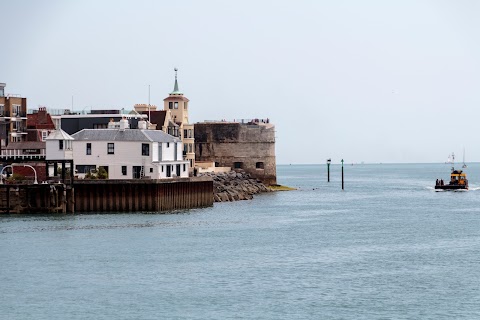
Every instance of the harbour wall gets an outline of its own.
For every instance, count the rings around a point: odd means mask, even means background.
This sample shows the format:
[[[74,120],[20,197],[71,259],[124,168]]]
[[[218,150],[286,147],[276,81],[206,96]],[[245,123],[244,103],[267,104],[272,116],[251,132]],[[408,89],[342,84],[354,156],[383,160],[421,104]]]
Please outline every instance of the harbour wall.
[[[139,211],[158,212],[213,206],[213,182],[211,178],[203,177],[192,177],[190,178],[180,178],[169,180],[157,180],[153,179],[137,180],[77,180],[74,183],[75,197],[75,212],[135,212]]]
[[[73,185],[57,183],[51,184],[12,184],[0,185],[0,213],[8,214],[63,213],[137,212],[163,212],[212,206],[214,201],[213,190],[213,181],[211,177],[194,177],[190,178],[179,178],[168,180],[155,180],[151,179],[139,180],[75,180]]]

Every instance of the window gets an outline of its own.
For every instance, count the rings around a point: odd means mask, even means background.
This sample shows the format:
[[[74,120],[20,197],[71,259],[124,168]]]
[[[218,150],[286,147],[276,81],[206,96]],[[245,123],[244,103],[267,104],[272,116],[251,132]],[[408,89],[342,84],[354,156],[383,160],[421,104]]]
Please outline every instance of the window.
[[[59,140],[59,150],[63,150],[64,146],[64,141],[63,140]]]
[[[110,154],[114,154],[114,143],[108,143],[107,146],[107,153]]]
[[[96,166],[94,165],[76,165],[75,168],[77,173],[85,174],[87,173],[91,173],[91,172],[96,170]]]
[[[153,173],[153,168],[150,168],[149,172],[152,173]]]
[[[21,106],[19,105],[14,104],[12,110],[13,116],[19,115]]]
[[[187,107],[187,102],[184,102],[184,109],[187,109],[188,105]]]
[[[167,142],[167,146],[165,147],[169,148],[169,142]]]
[[[174,109],[178,109],[178,102],[174,102]]]
[[[185,173],[186,169],[186,164],[183,164],[183,170]]]
[[[173,109],[173,102],[169,102],[169,109]]]
[[[42,141],[46,141],[44,140],[46,139],[48,135],[48,131],[43,130],[41,133],[42,137],[41,138]]]
[[[86,155],[91,155],[92,148],[91,147],[91,143],[87,143],[86,146]]]
[[[162,164],[161,168],[161,172],[164,172],[164,166]]]
[[[4,105],[3,104],[0,104],[0,116],[4,116],[4,110],[5,112]],[[2,96],[0,93],[0,98]]]
[[[241,169],[243,167],[243,163],[241,162],[234,162],[234,169]]]
[[[262,162],[256,162],[256,168],[259,169],[264,169],[264,163]]]
[[[187,134],[188,130],[187,132],[187,129],[184,129],[184,138],[187,138],[188,135]]]
[[[122,175],[127,175],[127,166],[122,166],[121,171],[122,169]]]
[[[142,143],[142,156],[149,156],[149,144],[145,143]]]

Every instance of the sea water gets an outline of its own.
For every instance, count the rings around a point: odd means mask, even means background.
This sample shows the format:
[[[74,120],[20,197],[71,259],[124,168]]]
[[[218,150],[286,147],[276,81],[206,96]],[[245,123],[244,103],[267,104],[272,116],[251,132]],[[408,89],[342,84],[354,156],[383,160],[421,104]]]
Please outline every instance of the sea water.
[[[472,189],[466,192],[434,192],[436,178],[448,180],[450,166],[442,164],[379,164],[375,165],[345,165],[345,191],[341,190],[340,165],[331,165],[331,182],[327,183],[326,165],[278,166],[278,183],[298,188],[294,191],[271,193],[255,196],[254,200],[216,204],[210,208],[163,214],[99,214],[56,216],[0,216],[0,319],[480,319],[480,165],[470,164],[466,170]]]

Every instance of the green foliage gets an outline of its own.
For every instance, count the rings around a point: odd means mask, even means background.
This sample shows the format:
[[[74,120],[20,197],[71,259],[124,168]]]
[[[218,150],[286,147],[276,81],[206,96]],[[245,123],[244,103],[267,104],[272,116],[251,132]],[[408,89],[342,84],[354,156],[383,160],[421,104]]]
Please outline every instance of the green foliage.
[[[60,177],[62,174],[62,169],[63,168],[59,167],[57,169],[57,173]],[[65,171],[65,175],[68,176],[70,175],[70,168],[66,168]]]
[[[98,179],[108,179],[108,174],[104,167],[99,167],[98,170],[93,171],[85,175],[85,179],[93,179],[91,180]]]
[[[99,167],[97,175],[98,179],[106,179],[108,178],[108,174],[106,170],[104,169],[106,168],[100,167]]]
[[[17,173],[13,173],[11,176],[6,179],[8,181],[13,183],[23,181],[27,180],[26,179],[26,177],[22,175]]]
[[[89,173],[91,172],[87,173],[85,176],[85,179],[93,179],[91,180],[97,179],[97,177],[95,173]]]

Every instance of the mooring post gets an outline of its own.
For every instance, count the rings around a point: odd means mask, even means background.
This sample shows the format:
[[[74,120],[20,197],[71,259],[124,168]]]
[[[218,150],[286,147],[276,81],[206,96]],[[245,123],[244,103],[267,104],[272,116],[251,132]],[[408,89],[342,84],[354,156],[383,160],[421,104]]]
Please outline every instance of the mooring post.
[[[327,159],[327,182],[330,182],[330,169],[331,159],[329,159],[331,158]]]
[[[7,214],[11,213],[10,212],[10,186],[7,186],[6,189],[6,193],[7,209]]]
[[[342,166],[342,190],[344,190],[344,167],[343,165],[344,161],[343,159],[341,160]]]

